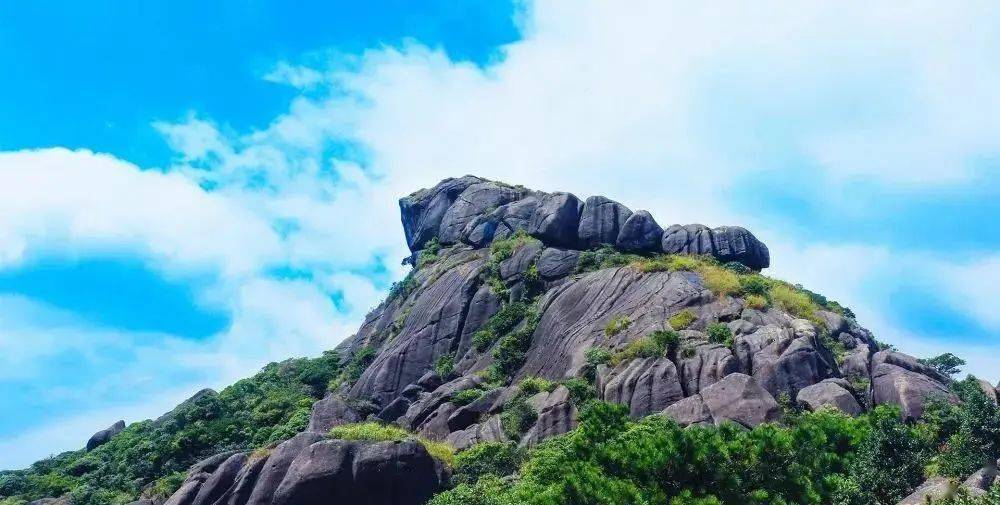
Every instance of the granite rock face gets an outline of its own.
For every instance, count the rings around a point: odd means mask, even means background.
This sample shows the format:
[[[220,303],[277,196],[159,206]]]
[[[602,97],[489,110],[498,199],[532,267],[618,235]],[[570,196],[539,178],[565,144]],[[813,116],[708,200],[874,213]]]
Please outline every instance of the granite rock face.
[[[547,193],[487,180],[472,175],[455,179],[446,179],[432,188],[418,191],[399,200],[405,237],[411,251],[417,252],[435,237],[444,245],[465,244],[481,248],[521,230],[539,239],[547,246],[583,250],[607,244],[629,252],[712,255],[722,262],[739,262],[756,271],[769,267],[770,259],[767,247],[743,227],[728,226],[711,229],[702,225],[674,225],[664,230],[648,211],[632,212],[628,207],[602,196],[592,196],[583,201],[569,193]]]

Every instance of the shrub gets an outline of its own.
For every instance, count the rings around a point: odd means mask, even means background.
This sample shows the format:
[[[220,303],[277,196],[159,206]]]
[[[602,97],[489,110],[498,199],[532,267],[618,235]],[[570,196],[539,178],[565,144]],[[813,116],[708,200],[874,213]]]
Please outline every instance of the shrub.
[[[444,355],[437,359],[434,366],[434,370],[444,381],[454,374],[454,358],[450,355]]]
[[[486,442],[476,445],[458,454],[454,461],[454,472],[452,480],[453,484],[473,484],[481,478],[487,475],[502,477],[516,473],[524,457],[524,452],[514,443]]]
[[[556,388],[558,384],[543,378],[537,377],[530,377],[523,379],[519,385],[520,392],[529,396],[543,391],[546,392],[551,392]]]
[[[669,258],[669,269],[672,271],[695,271],[704,266],[705,262],[697,257],[684,255],[674,255]]]
[[[643,259],[642,257],[632,254],[623,253],[617,250],[612,246],[603,246],[597,250],[583,251],[578,258],[577,273],[583,273],[602,269],[627,265]]]
[[[500,417],[501,425],[502,429],[506,436],[512,440],[519,440],[522,434],[528,430],[533,425],[537,419],[537,414],[534,409],[526,400],[523,396],[517,396],[506,405]]]
[[[740,275],[747,275],[753,273],[753,270],[741,263],[736,261],[731,261],[722,265],[723,267],[736,273]]]
[[[571,402],[578,407],[583,405],[596,397],[596,390],[593,383],[583,378],[575,377],[574,378],[566,379],[561,383],[569,392],[569,397]]]
[[[364,346],[357,351],[346,365],[344,369],[344,375],[347,383],[352,384],[358,380],[367,368],[374,360],[376,352],[373,346]]]
[[[766,309],[769,305],[768,299],[764,296],[759,295],[755,294],[749,294],[744,299],[746,307],[756,310],[762,310]]]
[[[510,258],[517,249],[530,243],[538,243],[539,241],[529,235],[523,230],[519,230],[511,236],[505,239],[495,240],[490,246],[491,261],[498,263]]]
[[[775,304],[787,312],[797,317],[803,318],[822,323],[818,318],[816,314],[817,306],[809,296],[784,283],[776,283],[770,290],[771,297]]]
[[[441,249],[441,244],[436,236],[429,241],[419,253],[416,267],[419,269],[423,268],[428,265],[435,263],[439,258],[438,254]]]
[[[642,338],[629,343],[624,349],[614,354],[611,359],[611,364],[616,365],[622,362],[639,358],[657,358],[664,357],[670,349],[676,346],[679,341],[679,336],[674,330],[658,330]]]
[[[590,381],[595,380],[597,367],[603,364],[609,364],[612,359],[612,355],[608,350],[601,348],[590,348],[585,353],[585,364],[581,371],[582,376]]]
[[[605,326],[605,334],[608,336],[613,336],[617,335],[629,327],[631,324],[630,318],[626,315],[619,314],[611,318]]]
[[[770,284],[767,279],[760,275],[747,275],[739,277],[740,289],[740,293],[744,295],[755,295],[763,297],[767,297],[770,290]]]
[[[731,271],[720,267],[704,267],[698,270],[706,287],[714,294],[718,296],[724,296],[737,294],[740,290],[740,281],[738,275]]]
[[[493,366],[500,374],[510,377],[524,362],[526,352],[530,346],[532,337],[537,327],[539,320],[539,315],[535,312],[529,312],[523,325],[519,328],[502,337],[492,353],[494,360]]]
[[[514,329],[529,313],[529,306],[522,302],[515,302],[506,304],[484,324],[482,328],[473,335],[473,345],[478,352],[484,352],[500,338]]]
[[[720,343],[730,348],[733,344],[733,335],[731,330],[727,325],[718,322],[710,323],[707,329],[707,333],[710,341],[716,343]]]
[[[415,276],[416,270],[411,270],[403,280],[395,282],[390,287],[388,298],[389,300],[404,299],[410,295],[417,286]]]
[[[679,354],[681,358],[688,359],[693,358],[696,354],[696,348],[691,346],[683,346],[680,350]]]
[[[485,393],[484,389],[475,388],[460,391],[451,397],[450,402],[457,406],[462,406],[467,405],[481,398]]]
[[[682,330],[687,328],[697,320],[697,317],[691,310],[685,309],[669,318],[668,323],[674,330]]]
[[[949,352],[930,358],[918,360],[922,363],[932,367],[943,374],[950,376],[959,373],[960,367],[965,365],[967,363],[962,359]]]
[[[361,422],[363,423],[350,424],[333,427],[328,434],[329,438],[353,441],[401,441],[409,438],[413,438],[419,441],[431,456],[451,466],[454,459],[454,449],[446,443],[433,441],[416,436],[405,430],[396,426],[383,424],[376,422]]]

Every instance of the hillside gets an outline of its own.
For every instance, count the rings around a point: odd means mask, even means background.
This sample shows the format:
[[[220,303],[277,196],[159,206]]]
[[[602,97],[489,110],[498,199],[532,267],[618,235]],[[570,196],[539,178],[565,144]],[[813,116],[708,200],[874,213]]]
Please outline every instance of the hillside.
[[[413,268],[349,339],[320,358],[279,362],[219,393],[204,391],[161,418],[101,431],[83,449],[38,462],[25,470],[0,473],[0,505],[31,503],[212,505],[365,503],[400,504],[797,503],[877,504],[924,503],[927,496],[956,503],[999,503],[1000,487],[992,490],[1000,448],[998,389],[976,378],[952,379],[957,358],[916,359],[882,344],[856,321],[851,310],[806,289],[762,274],[771,261],[767,247],[743,227],[660,226],[651,215],[599,196],[581,200],[568,193],[544,193],[466,175],[400,199],[401,218]]]

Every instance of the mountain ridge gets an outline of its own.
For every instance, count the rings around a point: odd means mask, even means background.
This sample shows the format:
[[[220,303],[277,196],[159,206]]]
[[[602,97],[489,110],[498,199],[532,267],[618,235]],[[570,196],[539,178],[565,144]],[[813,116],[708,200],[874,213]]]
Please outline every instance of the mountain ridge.
[[[322,358],[276,363],[265,380],[250,380],[235,392],[203,392],[154,424],[167,425],[202,422],[199,411],[216,409],[234,419],[224,424],[249,434],[221,437],[198,450],[228,447],[184,472],[159,475],[153,468],[119,489],[142,489],[144,504],[191,505],[330,503],[345,500],[373,503],[422,503],[463,479],[462,457],[498,445],[529,452],[547,440],[576,437],[592,412],[617,403],[630,424],[649,417],[668,418],[678,425],[724,430],[733,425],[756,434],[756,426],[788,422],[790,412],[835,409],[851,416],[879,418],[884,407],[898,408],[898,421],[917,425],[930,413],[965,404],[977,389],[996,407],[997,389],[978,380],[965,389],[938,368],[884,346],[855,321],[852,311],[807,289],[760,275],[770,264],[769,249],[744,227],[662,226],[647,211],[634,211],[600,195],[581,200],[570,193],[547,193],[471,176],[445,180],[400,199],[401,219],[413,269],[365,319],[358,331]],[[82,464],[114,451],[99,444],[67,464],[69,493],[59,503],[99,503],[127,495],[75,498],[73,493],[105,468],[102,459],[93,470]],[[250,413],[273,401],[276,415],[244,418],[242,395],[252,397]],[[137,430],[99,438],[109,446],[120,445]],[[985,491],[994,482],[991,476],[965,488]],[[475,481],[433,499],[444,504],[457,492]],[[163,467],[175,468],[187,459],[167,459]],[[459,463],[451,462],[450,450],[459,450]],[[267,422],[282,427],[258,431]],[[386,492],[367,492],[374,484]]]

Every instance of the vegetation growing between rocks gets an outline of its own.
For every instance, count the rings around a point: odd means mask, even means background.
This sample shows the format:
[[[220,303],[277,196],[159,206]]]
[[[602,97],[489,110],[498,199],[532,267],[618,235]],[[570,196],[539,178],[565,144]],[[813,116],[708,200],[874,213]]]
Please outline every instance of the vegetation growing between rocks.
[[[660,358],[666,356],[675,349],[679,342],[679,336],[674,330],[657,330],[644,337],[631,342],[621,350],[612,355],[609,362],[613,367],[623,362],[639,358]]]
[[[684,309],[668,319],[668,324],[675,330],[680,330],[687,329],[698,317],[691,311],[687,309]]]
[[[374,422],[364,422],[333,427],[328,434],[330,438],[343,440],[356,441],[360,440],[369,441],[400,441],[412,438],[420,442],[431,456],[440,461],[449,465],[453,464],[455,456],[455,451],[448,443],[433,441],[423,437],[415,435],[404,429],[396,426]]]

